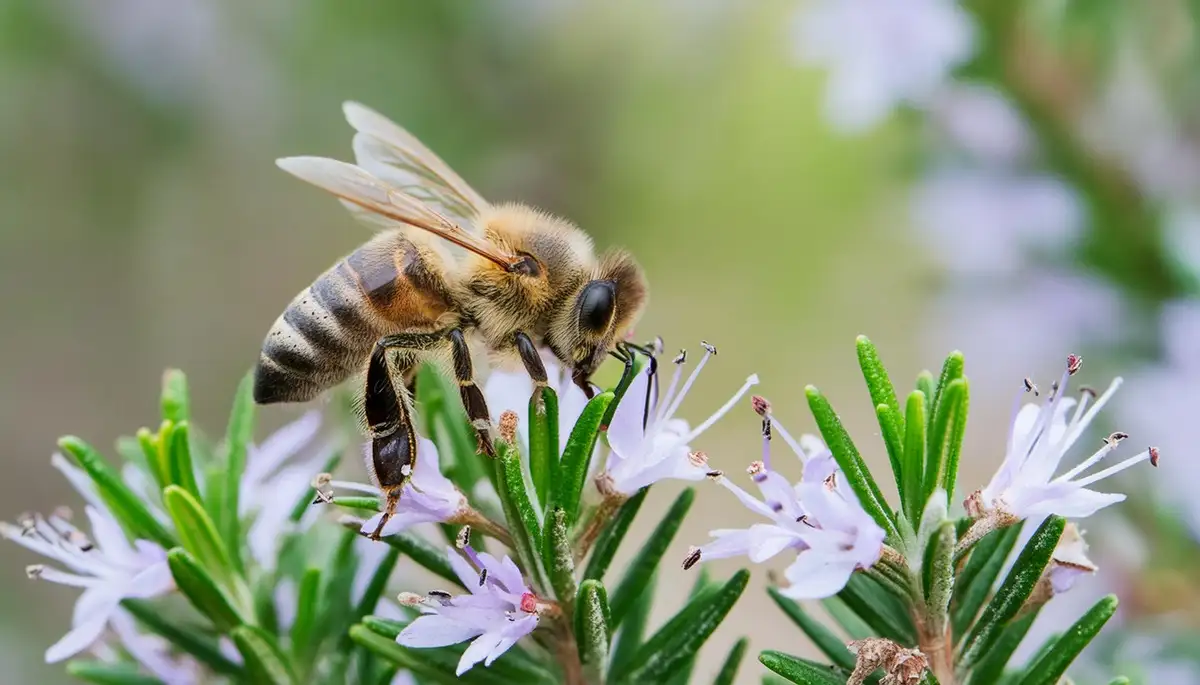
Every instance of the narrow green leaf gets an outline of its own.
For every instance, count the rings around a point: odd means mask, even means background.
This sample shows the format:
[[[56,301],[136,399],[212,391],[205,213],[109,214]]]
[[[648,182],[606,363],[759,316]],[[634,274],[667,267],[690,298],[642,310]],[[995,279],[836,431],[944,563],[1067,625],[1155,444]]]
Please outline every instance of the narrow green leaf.
[[[133,599],[124,599],[121,604],[135,619],[152,632],[166,639],[178,649],[192,656],[215,672],[228,675],[236,675],[241,673],[241,667],[227,658],[221,652],[215,639],[210,639],[195,627],[179,625],[167,618],[156,604],[147,600]]]
[[[691,601],[707,592],[716,591],[719,585],[710,576],[708,566],[702,566],[696,574],[693,584],[688,596],[688,601]],[[688,685],[691,681],[691,677],[694,670],[696,659],[694,655],[672,670],[670,676],[666,682],[670,685]]]
[[[748,646],[748,639],[744,637],[738,640],[733,646],[723,663],[714,680],[714,685],[733,685],[736,679],[737,673]]]
[[[584,573],[585,579],[603,580],[605,573],[649,491],[649,487],[645,487],[624,502],[599,536],[589,556]]]
[[[494,462],[499,487],[498,492],[512,539],[523,568],[537,586],[545,588],[546,584],[541,574],[542,530],[538,514],[529,495],[519,453],[515,446],[503,441],[496,441],[497,456]]]
[[[167,555],[169,568],[179,590],[200,613],[207,617],[219,632],[227,633],[235,627],[244,623],[244,619],[215,581],[195,559],[182,548],[173,548]]]
[[[183,548],[227,589],[233,591],[236,587],[237,574],[232,565],[228,551],[218,535],[215,525],[208,516],[203,507],[189,492],[176,485],[170,485],[163,492],[164,504],[175,525],[180,537]]]
[[[232,635],[234,643],[241,654],[251,682],[258,684],[288,685],[296,681],[282,652],[271,636],[261,629],[251,626],[239,626],[233,630]]]
[[[955,382],[961,382],[962,386],[946,433],[946,457],[939,485],[950,495],[954,494],[959,463],[962,450],[969,410],[969,386],[968,379],[964,377]]]
[[[429,658],[428,654],[422,657],[422,652],[434,653],[441,650],[418,650],[412,651],[397,644],[394,639],[377,634],[363,625],[357,625],[350,628],[349,634],[352,640],[372,652],[404,669],[409,670],[423,682],[441,683],[445,685],[456,685],[460,682],[455,675],[453,664],[442,664],[440,669],[435,659]]]
[[[152,541],[167,549],[178,544],[171,532],[156,519],[141,498],[126,486],[118,472],[94,449],[79,438],[69,436],[59,439],[59,447],[73,458],[78,465],[88,474],[96,485],[99,495],[126,531],[134,537]]]
[[[90,660],[72,660],[66,664],[66,670],[68,674],[80,680],[98,685],[163,685],[162,681],[157,678],[141,673],[138,664],[130,662],[110,662]]]
[[[1019,537],[1022,525],[1018,524],[989,533],[976,544],[956,580],[952,605],[952,624],[956,642],[963,637],[986,600],[999,574]]]
[[[925,403],[926,407],[932,407],[932,403],[934,398],[936,387],[936,382],[932,373],[928,370],[923,370],[918,376],[916,384],[916,390],[922,393],[925,397]]]
[[[692,600],[639,648],[629,664],[613,675],[612,681],[629,683],[660,682],[668,678],[673,671],[692,659],[722,621],[744,590],[749,580],[749,573],[741,569],[721,587],[706,591]]]
[[[569,617],[572,615],[574,602],[577,592],[573,554],[569,532],[566,526],[566,515],[562,509],[555,509],[550,515],[544,542],[544,557],[545,568],[556,597]]]
[[[886,404],[898,413],[900,408],[896,393],[884,366],[873,343],[864,335],[859,335],[856,341],[857,352],[859,361],[872,401],[875,406]]]
[[[852,640],[859,640],[876,636],[875,631],[842,600],[837,595],[820,600],[823,606],[833,619]]]
[[[317,641],[321,640],[323,635],[334,634],[340,635],[351,624],[355,606],[353,599],[353,590],[360,561],[357,549],[361,536],[349,530],[344,530],[332,555],[328,560],[323,575],[325,579],[320,595],[318,614],[319,620],[316,628],[318,632]]]
[[[932,383],[932,375],[926,371],[918,378],[918,388],[926,392],[928,412],[927,419],[931,421],[934,417],[942,396],[949,384],[963,375],[964,369],[964,358],[961,351],[955,351],[949,354],[944,362],[939,376],[936,385]],[[927,426],[927,435],[930,431],[932,426]]]
[[[379,497],[375,496],[335,496],[330,499],[328,503],[345,508],[350,509],[375,513],[381,511],[381,507]]]
[[[908,397],[906,409],[906,432],[904,442],[904,450],[903,477],[900,489],[900,496],[905,514],[910,522],[917,522],[925,506],[923,479],[925,459],[925,394],[919,390],[915,390]]]
[[[364,617],[361,623],[372,631],[394,641],[399,634],[408,624],[400,621],[372,615],[369,615]]]
[[[386,589],[386,585],[399,560],[400,552],[398,548],[390,548],[376,568],[355,609],[352,618],[356,622],[375,611],[379,601]]]
[[[136,434],[136,439],[149,473],[151,474],[160,489],[171,483],[169,468],[159,439],[159,435],[154,434],[147,428],[142,427]]]
[[[926,497],[942,483],[947,480],[949,462],[948,437],[951,427],[957,424],[957,415],[962,407],[963,398],[967,390],[967,381],[962,378],[956,378],[945,388],[940,391],[939,399],[927,437],[927,459],[924,472],[924,493]]]
[[[946,620],[955,581],[953,559],[953,555],[956,538],[954,522],[945,521],[930,540],[929,545],[930,551],[929,562],[925,568],[924,580],[926,588],[926,603],[928,614],[928,620],[934,627],[938,634],[943,634],[946,627]]]
[[[205,485],[204,491],[205,497],[203,502],[210,519],[215,523],[223,519],[226,515],[225,507],[227,503],[225,496],[226,480],[223,464],[214,460],[204,465],[202,475]]]
[[[579,587],[576,611],[576,636],[579,654],[582,663],[593,670],[597,676],[597,682],[603,682],[610,644],[609,615],[606,590],[600,582],[593,580],[585,580]]]
[[[201,494],[196,480],[189,439],[189,425],[185,422],[177,424],[168,424],[162,436],[163,450],[167,457],[167,462],[171,483],[181,487],[194,497],[197,501],[201,501]]]
[[[897,411],[887,404],[881,404],[876,407],[877,419],[881,429],[881,433],[889,459],[898,492],[903,486],[903,458],[904,441],[903,426],[904,420]]]
[[[811,411],[822,435],[844,475],[865,510],[886,532],[890,540],[899,540],[899,535],[893,519],[893,515],[876,483],[837,415],[828,401],[815,386],[806,386],[806,394]]]
[[[382,542],[391,546],[407,556],[419,565],[445,580],[449,581],[459,587],[463,587],[462,582],[457,576],[446,558],[444,549],[439,548],[424,539],[410,533],[404,532],[382,538]],[[357,525],[353,528],[357,532]]]
[[[1034,589],[1051,557],[1065,526],[1065,520],[1057,515],[1046,519],[1021,552],[996,594],[986,607],[963,644],[961,661],[966,666],[971,666],[986,654],[1003,629],[1017,614]]]
[[[276,600],[276,589],[279,579],[277,572],[260,576],[252,589],[253,603],[253,614],[257,620],[255,624],[267,631],[274,634],[280,633],[278,608]],[[289,553],[285,548],[284,554]]]
[[[318,613],[320,610],[321,570],[317,568],[307,568],[302,576],[299,584],[295,617],[290,633],[293,662],[303,665],[309,664],[315,655],[314,644],[314,632],[319,619]]]
[[[224,446],[225,484],[223,491],[225,502],[223,513],[216,522],[234,568],[241,572],[239,502],[240,482],[245,469],[248,447],[253,439],[255,415],[255,405],[253,399],[253,376],[251,372],[244,377],[239,384],[228,424]]]
[[[778,589],[772,587],[767,590],[776,604],[805,634],[823,654],[840,667],[852,671],[856,660],[842,639],[831,631],[820,621],[809,615],[799,603],[782,595]]]
[[[1129,678],[1124,676],[1119,676],[1110,681],[1108,685],[1130,685],[1131,682]]]
[[[614,643],[611,650],[610,671],[618,670],[627,666],[642,643],[655,595],[657,572],[648,579],[645,587],[636,600],[616,633]]]
[[[559,455],[558,397],[552,388],[542,388],[540,404],[536,395],[530,399],[528,412],[529,464],[531,478],[538,503],[544,508],[550,497],[550,486],[554,470],[558,467]]]
[[[614,397],[612,391],[596,395],[588,402],[572,430],[550,487],[549,509],[561,508],[566,512],[568,527],[573,526],[578,517],[579,504],[587,473],[599,434],[601,422]]]
[[[681,492],[664,517],[656,527],[632,561],[611,595],[610,606],[614,630],[618,627],[641,593],[651,576],[658,567],[694,500],[695,492],[691,487]]]
[[[1006,666],[1035,620],[1039,610],[1034,610],[1010,623],[1004,630],[991,649],[971,671],[969,682],[973,685],[998,683],[1002,682]]]
[[[190,420],[190,406],[188,385],[186,375],[179,369],[169,369],[164,372],[162,380],[161,405],[161,411],[164,420],[174,423],[180,423]]]
[[[767,650],[760,654],[759,661],[769,669],[790,681],[799,685],[844,685],[847,681],[847,675],[834,667],[795,657],[773,650]]]
[[[1108,595],[1100,600],[1082,617],[1057,639],[1053,647],[1047,651],[1027,669],[1018,685],[1053,685],[1058,682],[1070,665],[1099,632],[1115,612],[1118,602],[1116,595]]]
[[[916,638],[912,621],[899,599],[868,576],[862,573],[854,573],[844,588],[837,595],[850,609],[869,625],[876,635],[887,638],[902,644],[915,644]]]
[[[944,363],[936,386],[931,394],[927,394],[927,424],[926,429],[927,447],[926,452],[927,460],[924,472],[925,480],[924,487],[926,492],[931,491],[929,479],[940,480],[940,464],[944,433],[937,435],[936,428],[938,413],[942,408],[944,396],[951,383],[963,375],[964,361],[962,352],[956,351],[949,354]],[[930,463],[936,463],[938,468],[931,468]]]

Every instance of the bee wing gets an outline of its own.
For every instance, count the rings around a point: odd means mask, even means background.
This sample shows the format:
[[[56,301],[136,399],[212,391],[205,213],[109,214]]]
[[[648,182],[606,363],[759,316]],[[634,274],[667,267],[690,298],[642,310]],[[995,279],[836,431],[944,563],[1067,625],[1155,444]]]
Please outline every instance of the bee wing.
[[[276,163],[282,169],[333,194],[358,214],[365,210],[375,222],[392,227],[409,226],[421,229],[490,260],[508,269],[518,261],[514,256],[503,253],[490,244],[463,230],[447,217],[411,195],[395,188],[361,168],[344,162],[322,157],[291,157],[278,159]]]
[[[476,232],[476,218],[482,209],[488,208],[488,202],[458,175],[447,164],[409,132],[383,115],[357,102],[345,102],[343,108],[346,119],[357,132],[352,142],[357,164],[370,173],[453,219],[469,231]]]

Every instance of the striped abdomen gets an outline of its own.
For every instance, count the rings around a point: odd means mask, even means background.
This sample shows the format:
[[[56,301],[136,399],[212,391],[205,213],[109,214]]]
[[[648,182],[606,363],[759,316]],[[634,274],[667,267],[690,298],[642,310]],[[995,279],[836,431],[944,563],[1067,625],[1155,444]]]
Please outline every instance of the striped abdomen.
[[[402,331],[433,330],[439,317],[451,308],[445,283],[428,262],[437,257],[415,247],[401,232],[381,233],[320,276],[312,285],[298,295],[273,325],[264,342],[255,373],[254,400],[260,404],[307,401],[364,369],[375,342],[382,336]]]

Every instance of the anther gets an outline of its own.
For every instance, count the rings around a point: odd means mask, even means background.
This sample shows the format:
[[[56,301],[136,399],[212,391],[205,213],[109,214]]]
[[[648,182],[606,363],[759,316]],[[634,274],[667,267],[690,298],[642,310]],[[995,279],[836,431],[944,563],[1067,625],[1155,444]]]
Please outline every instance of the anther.
[[[713,470],[706,473],[706,477],[712,480],[716,481],[723,477],[723,471],[719,470]]]
[[[406,591],[398,594],[397,598],[397,602],[403,606],[417,606],[424,603],[426,598],[423,596],[416,593]]]
[[[761,473],[765,470],[765,463],[759,460],[755,460],[750,463],[746,470],[749,475],[755,476]]]
[[[1153,446],[1148,448],[1149,458],[1150,463],[1154,467],[1158,467],[1159,457],[1159,449]]]
[[[673,358],[673,364],[680,365],[686,362],[687,354],[687,349],[683,349]]]
[[[1039,391],[1037,386],[1030,378],[1026,377],[1023,381],[1025,390],[1027,393],[1032,392],[1035,396],[1039,396]]]
[[[653,356],[658,356],[663,353],[665,344],[663,338],[660,336],[656,336],[650,345]]]
[[[501,415],[499,421],[499,433],[502,440],[512,445],[516,445],[516,435],[519,419],[516,413],[511,410],[505,410]]]
[[[694,546],[689,548],[687,555],[684,560],[682,566],[683,570],[689,570],[699,562],[701,558],[701,550],[697,547]]]
[[[1073,375],[1078,372],[1082,365],[1083,361],[1082,357],[1076,354],[1069,354],[1067,358],[1067,370],[1070,375]]]
[[[73,512],[69,507],[63,506],[59,506],[54,509],[53,516],[64,521],[71,521],[73,517]]]
[[[479,582],[479,586],[482,587],[486,584],[488,576],[488,572],[486,567],[483,567],[480,572]]]
[[[22,536],[32,534],[36,529],[37,523],[36,516],[27,512],[20,515],[16,521],[22,530]]]
[[[700,343],[703,348],[705,349],[708,354],[713,355],[717,355],[717,350],[715,346],[711,344],[706,341],[702,340]]]
[[[606,472],[602,472],[595,477],[595,482],[598,492],[603,496],[607,498],[619,495],[615,485],[615,481],[610,474]]]
[[[1128,434],[1123,432],[1113,432],[1110,436],[1103,441],[1114,447],[1122,441],[1130,437]]]
[[[73,530],[68,534],[67,538],[69,542],[77,547],[81,552],[88,552],[94,549],[94,545],[85,534],[77,530]]]
[[[823,483],[826,488],[830,490],[836,490],[837,485],[836,478],[836,472],[829,475],[824,481]]]
[[[469,545],[471,532],[471,527],[468,525],[462,527],[455,537],[455,544],[457,549],[464,549]]]
[[[693,451],[688,453],[688,460],[691,465],[698,468],[706,466],[708,462],[708,459],[706,453],[702,451]]]
[[[1085,385],[1081,385],[1078,390],[1081,395],[1087,395],[1094,399],[1098,396],[1097,392],[1093,387]]]
[[[46,567],[40,564],[26,566],[26,574],[28,579],[39,579],[45,571]]]
[[[431,597],[438,599],[449,599],[453,596],[449,593],[444,591],[438,590],[432,590],[427,594]]]
[[[759,395],[753,395],[751,398],[751,403],[755,412],[760,416],[766,417],[771,412],[771,404],[767,399]]]

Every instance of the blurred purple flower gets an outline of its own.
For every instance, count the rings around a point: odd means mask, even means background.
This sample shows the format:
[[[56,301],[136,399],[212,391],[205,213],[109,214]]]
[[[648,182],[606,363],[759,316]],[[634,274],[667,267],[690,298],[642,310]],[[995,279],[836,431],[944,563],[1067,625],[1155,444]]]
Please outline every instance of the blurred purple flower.
[[[825,67],[830,73],[826,102],[826,116],[833,126],[848,132],[864,131],[880,123],[899,104],[922,105],[937,91],[953,68],[970,57],[974,48],[974,28],[969,14],[953,0],[814,0],[801,8],[797,14],[793,37],[796,53],[803,63]]]
[[[1156,461],[1157,452],[1152,448],[1086,477],[1083,473],[1106,457],[1128,436],[1123,433],[1114,433],[1105,440],[1102,447],[1082,462],[1058,477],[1054,475],[1067,451],[1075,444],[1121,384],[1121,378],[1115,379],[1107,390],[1089,406],[1089,401],[1095,397],[1092,391],[1083,391],[1079,401],[1066,396],[1069,379],[1078,369],[1082,359],[1072,354],[1058,383],[1050,389],[1044,404],[1021,404],[1021,394],[1017,398],[1004,461],[987,486],[968,498],[968,511],[976,518],[996,514],[1023,519],[1037,519],[1052,514],[1078,518],[1087,517],[1102,508],[1125,499],[1124,494],[1095,492],[1086,487],[1146,460]],[[1022,393],[1037,390],[1026,380]]]
[[[460,659],[455,673],[460,676],[481,661],[488,667],[520,639],[537,628],[540,612],[547,608],[533,593],[522,577],[520,571],[507,555],[501,561],[486,553],[476,553],[468,544],[464,550],[469,562],[451,548],[447,548],[448,558],[457,575],[470,594],[451,597],[444,593],[434,593],[426,597],[414,595],[401,595],[402,603],[419,605],[424,615],[416,619],[397,636],[396,643],[411,648],[434,648],[473,640]]]
[[[702,480],[708,471],[705,454],[692,451],[689,444],[729,411],[758,380],[756,375],[750,376],[732,398],[695,429],[690,429],[686,421],[676,417],[676,412],[715,350],[706,344],[705,355],[679,389],[686,353],[682,351],[675,361],[675,372],[665,395],[659,401],[656,365],[649,365],[635,377],[618,406],[606,434],[610,448],[604,471],[596,478],[602,490],[629,496],[646,486],[664,479]]]
[[[1025,158],[1034,148],[1034,140],[1025,120],[1003,93],[990,86],[966,82],[947,82],[930,100],[927,107],[929,118],[939,133],[958,149],[971,155],[976,161],[996,165],[1011,165]]]
[[[1083,532],[1073,523],[1068,522],[1053,553],[1047,572],[1053,595],[1060,595],[1070,590],[1082,578],[1095,574],[1098,569],[1086,554],[1088,546],[1083,537]]]
[[[157,635],[142,631],[131,614],[123,610],[118,610],[112,616],[109,624],[114,638],[111,645],[106,637],[93,646],[92,650],[102,661],[115,662],[120,659],[116,648],[123,650],[131,657],[148,673],[167,685],[189,685],[206,682],[204,668],[193,658],[185,654],[178,654],[167,640]],[[239,653],[237,663],[241,663]]]
[[[85,589],[75,604],[71,630],[45,652],[47,663],[57,662],[75,655],[95,644],[118,612],[122,600],[128,598],[152,598],[171,592],[175,586],[167,564],[166,551],[157,544],[139,539],[130,544],[119,524],[106,509],[90,504],[85,507],[92,533],[91,539],[71,523],[69,511],[61,510],[45,518],[39,515],[28,515],[16,525],[0,521],[0,535],[59,564],[67,570],[39,564],[26,567],[29,577]],[[55,455],[56,467],[86,479],[85,475],[59,455]]]
[[[798,444],[776,420],[770,419],[772,427],[792,448],[803,464],[802,480],[793,486],[782,475],[770,468],[770,436],[764,435],[762,461],[754,462],[748,470],[762,495],[762,501],[746,492],[721,474],[717,476],[718,481],[752,511],[768,519],[772,523],[753,525],[746,529],[720,529],[711,531],[714,541],[690,551],[685,563],[687,569],[700,560],[744,556],[758,564],[788,549],[796,551],[797,557],[784,573],[791,585],[781,590],[784,595],[800,599],[812,599],[830,596],[841,590],[856,569],[871,567],[881,556],[885,533],[863,509],[836,465],[830,452],[817,437],[804,435]]]

